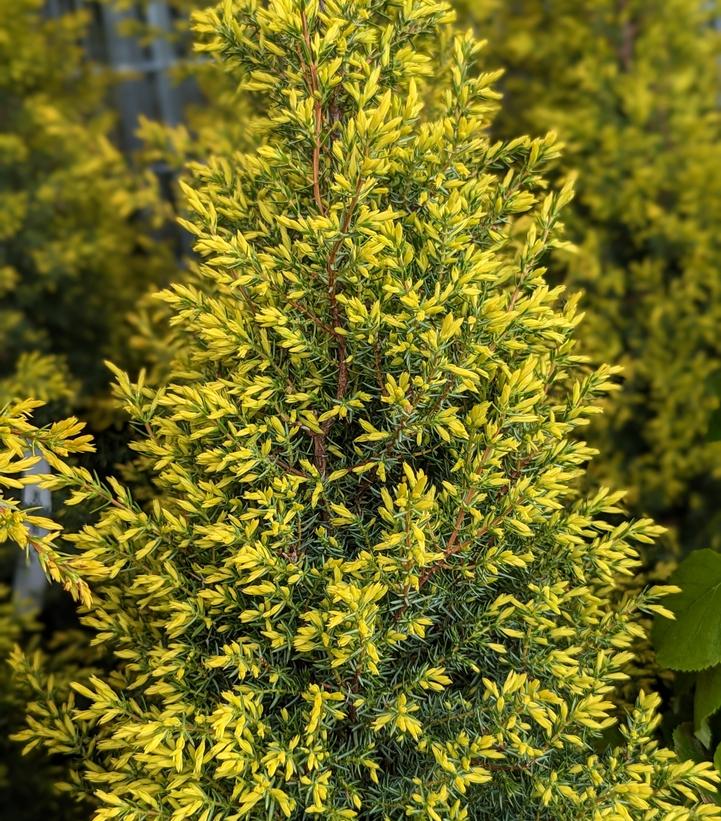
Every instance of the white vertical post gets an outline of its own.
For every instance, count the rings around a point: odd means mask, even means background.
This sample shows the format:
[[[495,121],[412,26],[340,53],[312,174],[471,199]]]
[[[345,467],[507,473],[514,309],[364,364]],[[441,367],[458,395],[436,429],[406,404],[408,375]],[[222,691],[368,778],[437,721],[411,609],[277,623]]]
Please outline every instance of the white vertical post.
[[[18,613],[27,614],[38,612],[42,609],[46,589],[49,584],[34,550],[30,549],[27,554],[21,553],[17,560],[13,584],[13,605]],[[25,486],[23,490],[23,507],[37,509],[44,515],[49,516],[52,511],[52,501],[50,491],[39,487],[37,484],[32,483]],[[36,464],[25,472],[26,476],[50,473],[50,469],[46,460],[42,458]],[[31,525],[30,530],[32,536],[41,537],[46,536],[46,530]]]

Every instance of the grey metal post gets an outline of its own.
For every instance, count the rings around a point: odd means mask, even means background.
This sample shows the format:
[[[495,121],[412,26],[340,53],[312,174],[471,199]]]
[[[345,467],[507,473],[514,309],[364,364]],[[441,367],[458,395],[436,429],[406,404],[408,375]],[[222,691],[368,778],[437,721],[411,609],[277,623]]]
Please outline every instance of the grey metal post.
[[[42,610],[46,590],[48,586],[48,581],[35,552],[31,548],[26,554],[21,553],[17,560],[13,584],[13,605],[18,613],[28,614]],[[50,491],[39,487],[37,484],[32,483],[25,486],[23,490],[23,507],[39,509],[42,514],[50,516],[52,510],[52,500]],[[38,463],[24,472],[26,476],[50,473],[50,469],[46,460],[41,458]],[[31,525],[30,531],[32,536],[43,537],[48,531]]]

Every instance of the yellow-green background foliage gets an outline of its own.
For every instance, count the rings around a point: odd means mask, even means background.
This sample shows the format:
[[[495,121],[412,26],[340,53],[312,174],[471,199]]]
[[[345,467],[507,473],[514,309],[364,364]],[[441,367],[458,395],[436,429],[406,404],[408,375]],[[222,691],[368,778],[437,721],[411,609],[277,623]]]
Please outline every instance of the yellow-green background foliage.
[[[603,450],[595,471],[632,491],[629,498],[635,509],[671,527],[683,549],[721,545],[721,413],[721,232],[721,119],[719,115],[721,49],[720,4],[693,0],[525,0],[460,0],[462,17],[473,20],[482,35],[489,38],[488,65],[505,67],[503,111],[495,126],[500,135],[557,130],[566,147],[557,174],[578,171],[577,196],[567,218],[570,238],[578,244],[578,252],[557,259],[557,269],[571,289],[584,289],[588,315],[580,330],[584,347],[600,360],[621,363],[625,369],[624,387],[595,428],[591,440]]]
[[[721,238],[721,74],[721,4],[691,0],[593,0],[581,4],[567,0],[501,2],[497,0],[460,0],[461,16],[489,38],[488,63],[507,69],[502,84],[506,102],[494,128],[501,134],[557,130],[566,145],[556,176],[578,172],[577,195],[566,221],[578,251],[557,255],[555,269],[570,289],[582,289],[587,316],[579,331],[585,349],[597,359],[621,363],[626,373],[623,388],[591,430],[590,441],[602,450],[592,474],[630,489],[629,500],[636,513],[649,514],[670,529],[661,558],[681,556],[699,548],[721,546]],[[644,672],[669,666],[686,674],[675,679],[667,698],[666,733],[685,757],[720,757],[721,728],[717,713],[721,703],[721,681],[715,624],[707,619],[719,606],[707,603],[719,578],[715,556],[704,553],[688,560],[677,579],[692,591],[669,601],[680,617],[672,631],[657,630],[658,665],[647,647],[637,649]],[[689,603],[695,599],[708,610],[704,618]],[[654,568],[664,576],[673,565],[661,563]]]
[[[172,124],[140,116],[137,133],[142,145],[135,159],[149,168],[159,164],[171,170],[177,182],[181,181],[188,166],[216,153],[231,158],[234,153],[248,150],[260,142],[268,122],[250,94],[239,91],[237,82],[222,65],[194,51],[191,24],[193,14],[211,5],[207,0],[169,0],[173,24],[170,30],[155,27],[132,16],[121,19],[119,31],[144,43],[156,38],[166,38],[180,57],[168,72],[176,85],[190,80],[200,93],[200,101],[186,104],[181,124]],[[136,306],[132,319],[135,331],[129,342],[147,370],[150,382],[165,379],[175,350],[173,333],[168,330],[169,309],[150,291]],[[147,10],[148,0],[101,0],[120,14],[139,8]],[[174,275],[188,282],[197,281],[196,260],[188,253]],[[178,216],[187,216],[185,198],[176,184],[169,203]],[[178,226],[186,241],[189,236]],[[185,247],[189,252],[191,244],[186,242]]]
[[[70,792],[97,798],[99,820],[294,818],[434,819],[496,818],[506,821],[720,818],[703,796],[715,780],[708,764],[682,763],[653,741],[655,696],[643,695],[628,716],[619,716],[612,698],[640,629],[639,613],[659,611],[659,590],[629,595],[622,580],[640,567],[635,545],[659,535],[651,521],[620,519],[619,494],[604,489],[587,495],[578,487],[590,450],[572,434],[598,410],[598,397],[611,387],[613,368],[589,369],[575,350],[576,302],[546,284],[543,258],[561,242],[560,211],[572,196],[569,187],[547,193],[542,170],[558,155],[553,137],[494,143],[486,136],[495,75],[476,74],[478,43],[462,36],[436,61],[438,31],[448,32],[449,8],[431,0],[310,0],[230,0],[201,19],[201,32],[249,90],[264,94],[273,126],[258,152],[210,159],[187,192],[206,287],[178,284],[166,295],[186,354],[166,386],[149,386],[117,372],[118,390],[134,423],[146,433],[137,449],[152,465],[161,494],[142,507],[127,487],[65,464],[63,449],[87,449],[73,422],[39,430],[28,421],[29,405],[11,408],[2,428],[5,474],[18,473],[29,441],[56,469],[45,486],[72,491],[71,503],[103,506],[98,518],[70,538],[79,554],[59,555],[50,535],[30,545],[88,608],[84,622],[115,662],[112,672],[77,683],[70,698],[44,683],[41,663],[15,655],[16,670],[38,692],[24,739],[70,758]],[[4,535],[23,537],[27,515],[13,507]],[[619,726],[618,743],[600,751],[602,732]]]
[[[106,104],[107,77],[83,55],[89,17],[74,13],[48,20],[42,0],[0,0],[0,406],[13,397],[35,396],[52,401],[54,408],[79,408],[99,431],[116,414],[109,405],[106,356],[128,363],[127,344],[132,330],[126,318],[139,296],[155,282],[166,281],[174,264],[154,233],[164,215],[154,175],[136,172],[112,143],[113,116]],[[0,779],[0,814],[9,818],[71,818],[74,805],[52,799],[49,788],[57,773],[33,761],[23,761],[8,736],[21,725],[27,693],[11,686],[7,665],[8,651],[15,640],[52,650],[51,669],[57,669],[57,682],[65,682],[81,659],[89,660],[85,644],[66,632],[53,634],[62,624],[63,607],[53,597],[45,624],[17,617],[4,583],[0,592],[0,704],[3,775]],[[0,557],[0,579],[10,581],[16,558],[15,549],[5,549]],[[104,470],[118,452],[112,445],[114,434],[106,430],[103,458],[95,463]]]
[[[33,612],[18,612],[10,591],[3,583],[0,587],[0,817],[22,821],[39,821],[44,818],[62,821],[80,821],[88,816],[86,809],[58,794],[54,784],[65,776],[65,769],[38,750],[23,758],[20,748],[12,739],[12,734],[24,727],[27,705],[34,695],[36,684],[31,677],[23,683],[12,677],[9,659],[15,645],[20,643],[37,665],[41,663],[52,688],[59,693],[68,693],[72,678],[90,674],[96,653],[89,648],[87,636],[79,631],[66,628],[75,623],[71,620],[57,621],[63,612],[62,608],[54,608],[52,625],[43,625]],[[48,575],[57,581],[63,580],[74,595],[83,589],[78,579],[75,585],[66,583],[74,574],[63,575],[53,559],[50,547],[57,532],[56,528],[39,513],[22,511],[15,495],[26,480],[23,475],[33,461],[25,457],[34,448],[32,428],[22,431],[22,414],[38,406],[37,401],[17,405],[9,415],[0,411],[0,430],[11,451],[0,455],[3,475],[0,481],[3,491],[0,503],[0,566],[5,577],[7,561],[14,565],[18,546],[25,550],[36,550]],[[65,431],[78,433],[72,424],[68,428],[62,425],[46,429],[45,442],[60,446],[60,453],[66,456],[83,450],[83,439],[77,441],[78,451],[61,447]],[[49,527],[46,536],[30,537],[31,529]],[[13,432],[23,437],[10,442]]]
[[[18,744],[10,737],[23,726],[28,702],[35,696],[31,682],[21,683],[13,675],[9,660],[16,645],[20,643],[37,664],[42,664],[46,675],[52,674],[54,687],[58,693],[69,693],[71,680],[90,673],[94,654],[84,633],[75,629],[56,630],[49,633],[43,630],[43,625],[31,616],[18,616],[11,601],[10,592],[3,585],[0,589],[0,817],[14,821],[83,821],[89,816],[87,808],[67,799],[54,786],[65,777],[65,768],[56,762],[51,762],[43,750],[30,751],[23,756]]]
[[[0,368],[2,396],[34,396],[65,401],[88,412],[99,409],[107,377],[103,356],[124,357],[129,327],[125,318],[140,294],[169,271],[170,262],[149,233],[148,221],[158,214],[157,186],[151,174],[135,175],[108,137],[112,123],[103,102],[104,76],[84,58],[82,46],[87,21],[83,14],[68,14],[53,20],[44,18],[41,0],[0,0],[0,286],[3,292],[0,313]]]

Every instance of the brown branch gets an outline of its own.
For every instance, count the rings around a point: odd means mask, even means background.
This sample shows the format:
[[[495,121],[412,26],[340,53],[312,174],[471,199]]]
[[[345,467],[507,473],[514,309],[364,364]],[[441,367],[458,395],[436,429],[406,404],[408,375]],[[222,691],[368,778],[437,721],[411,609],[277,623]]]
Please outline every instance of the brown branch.
[[[335,397],[340,400],[345,396],[349,380],[347,362],[347,347],[345,338],[339,330],[342,326],[340,311],[337,300],[337,272],[335,262],[345,235],[348,231],[360,194],[363,180],[359,177],[354,195],[346,211],[341,227],[340,235],[331,249],[326,263],[327,285],[331,317],[333,327],[329,328],[316,317],[296,304],[294,306],[307,315],[322,328],[334,336],[338,349],[338,380]],[[312,61],[312,44],[305,11],[301,11],[302,32],[309,62],[307,66],[301,56],[302,67],[307,73],[307,84],[314,101],[314,142],[312,162],[314,199],[318,209],[324,217],[327,213],[327,209],[323,201],[320,184],[320,165],[323,124],[323,111],[318,78],[318,68],[316,63]],[[314,444],[315,462],[321,474],[325,475],[327,464],[327,456],[325,439],[335,420],[331,417],[323,426],[323,434],[312,434]],[[332,115],[334,121],[338,119],[337,112]]]
[[[621,29],[621,41],[618,50],[618,58],[624,72],[629,72],[632,66],[635,49],[635,43],[638,32],[638,24],[630,18],[622,22]],[[620,0],[617,10],[620,15],[625,15],[628,10],[628,0]]]
[[[328,294],[334,334],[338,345],[338,363],[339,367],[336,399],[342,399],[345,395],[348,383],[348,373],[346,361],[347,351],[345,338],[337,329],[342,327],[340,312],[337,300],[337,271],[334,265],[345,235],[348,232],[353,215],[358,202],[363,180],[359,177],[353,197],[348,207],[341,226],[341,235],[334,244],[329,255],[326,265]],[[329,420],[325,429],[326,433],[333,424],[333,420]]]
[[[461,506],[456,517],[453,530],[445,547],[443,553],[443,558],[426,569],[419,578],[418,583],[419,591],[427,582],[440,568],[450,557],[458,552],[464,547],[466,543],[458,543],[458,539],[467,513],[467,506],[475,494],[475,488],[469,488],[465,495]],[[480,538],[492,527],[489,525],[476,534],[476,538]]]
[[[458,514],[461,519],[460,524],[453,532],[445,548],[443,558],[426,570],[419,578],[419,589],[427,582],[429,578],[444,566],[447,559],[458,553],[467,546],[467,542],[458,544],[457,540],[465,515],[465,510],[463,507]],[[509,483],[499,491],[498,498],[500,499],[511,491],[511,482],[518,479],[533,457],[528,457],[522,461],[509,478]],[[504,511],[474,535],[474,539],[481,538],[502,522],[508,511]],[[464,499],[464,505],[468,503],[468,495],[474,491],[469,490]],[[456,523],[458,524],[458,517]]]
[[[503,764],[483,760],[476,762],[472,762],[474,766],[479,766],[490,771],[511,772],[529,772],[531,769],[534,762],[530,762],[527,764]]]
[[[328,295],[333,326],[332,331],[338,346],[339,373],[336,394],[337,399],[342,399],[345,395],[349,379],[346,361],[347,353],[345,338],[337,330],[341,325],[340,312],[337,301],[337,272],[334,267],[336,258],[348,229],[359,198],[362,181],[359,177],[354,196],[346,212],[341,228],[341,235],[332,247],[326,265]],[[322,198],[320,186],[320,163],[323,121],[323,114],[318,77],[317,64],[311,61],[307,68],[301,57],[301,62],[308,73],[308,87],[314,99],[314,116],[315,124],[314,145],[312,162],[314,199],[321,214],[326,216],[327,210]],[[312,45],[305,12],[301,11],[301,17],[304,42],[310,59],[312,53]],[[325,462],[324,455],[325,446],[316,439],[316,455]],[[330,419],[323,429],[326,434],[334,422]],[[330,330],[318,320],[313,319],[324,329]]]
[[[327,472],[327,455],[325,443],[326,430],[325,432],[320,434],[312,432],[310,434],[314,447],[314,462],[319,471],[321,476],[325,476]]]
[[[279,458],[275,458],[275,462],[280,468],[286,472],[302,478],[309,479],[311,478],[303,471],[290,465],[283,460]]]
[[[459,551],[464,547],[466,543],[456,544],[466,515],[466,506],[471,500],[475,492],[473,488],[469,488],[464,497],[461,507],[458,512],[454,524],[454,528],[443,552],[443,558],[439,560],[425,570],[420,576],[418,580],[418,590],[420,590],[427,582],[443,565],[450,556]],[[408,596],[410,592],[410,584],[406,583],[403,592],[404,605],[395,613],[394,621],[398,621],[402,617],[409,607]],[[482,531],[479,535],[484,535]]]
[[[288,304],[295,309],[306,316],[319,327],[327,333],[337,337],[337,335],[333,328],[326,324],[311,311],[299,303],[289,299]]]
[[[462,505],[457,515],[452,533],[447,543],[443,555],[448,556],[453,554],[457,540],[467,512],[466,507],[470,502],[475,494],[475,490],[470,488],[464,497]]]
[[[445,567],[448,559],[468,547],[469,541],[459,542],[458,540],[466,514],[466,506],[470,501],[475,491],[474,489],[469,489],[464,497],[463,504],[457,515],[451,535],[443,552],[443,557],[429,567],[419,576],[417,589],[420,590],[430,579],[433,575]],[[499,491],[498,499],[510,493],[511,487],[510,482],[518,478],[533,457],[529,457],[522,461],[509,478],[509,483]],[[509,511],[505,510],[472,536],[474,540],[478,540],[500,524]],[[395,613],[394,620],[398,621],[406,611],[409,605],[407,598],[411,587],[407,585],[403,591],[404,605]],[[485,451],[482,458],[484,463],[490,453],[490,446]]]
[[[317,64],[311,62],[308,68],[309,72],[309,88],[314,100],[314,116],[315,124],[313,157],[312,161],[313,171],[313,182],[314,198],[319,211],[323,216],[327,215],[326,208],[322,200],[320,188],[320,163],[323,114],[319,88]],[[303,36],[309,57],[311,56],[312,48],[305,12],[301,10],[301,16],[303,31]]]
[[[321,214],[325,216],[326,210],[321,197],[320,188],[320,163],[321,141],[322,119],[322,110],[320,100],[316,100],[314,108],[315,126],[315,136],[313,156],[313,176],[314,198]]]
[[[374,358],[376,381],[382,394],[385,389],[382,368],[382,364],[379,341],[376,341],[373,346],[374,350]]]

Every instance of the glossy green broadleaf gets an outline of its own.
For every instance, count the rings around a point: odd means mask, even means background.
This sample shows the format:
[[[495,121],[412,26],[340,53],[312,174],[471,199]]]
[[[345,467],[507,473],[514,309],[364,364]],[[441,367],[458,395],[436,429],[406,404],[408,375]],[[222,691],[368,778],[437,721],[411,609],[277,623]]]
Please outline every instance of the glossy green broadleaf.
[[[681,564],[672,578],[672,583],[680,587],[682,591],[666,599],[665,606],[676,614],[675,620],[659,619],[655,625],[654,636],[658,660],[662,666],[681,671],[705,670],[721,662],[721,555],[711,550],[700,550],[693,553]]]
[[[678,726],[673,733],[674,750],[678,758],[682,761],[691,760],[697,762],[703,761],[707,757],[703,746],[699,740],[693,735],[693,727],[689,721]]]
[[[694,721],[697,731],[703,722],[715,714],[721,707],[721,664],[701,672],[698,677],[695,690],[694,707]]]
[[[703,720],[699,726],[695,726],[695,730],[694,735],[701,743],[705,748],[710,749],[713,745],[713,733],[708,720]]]

